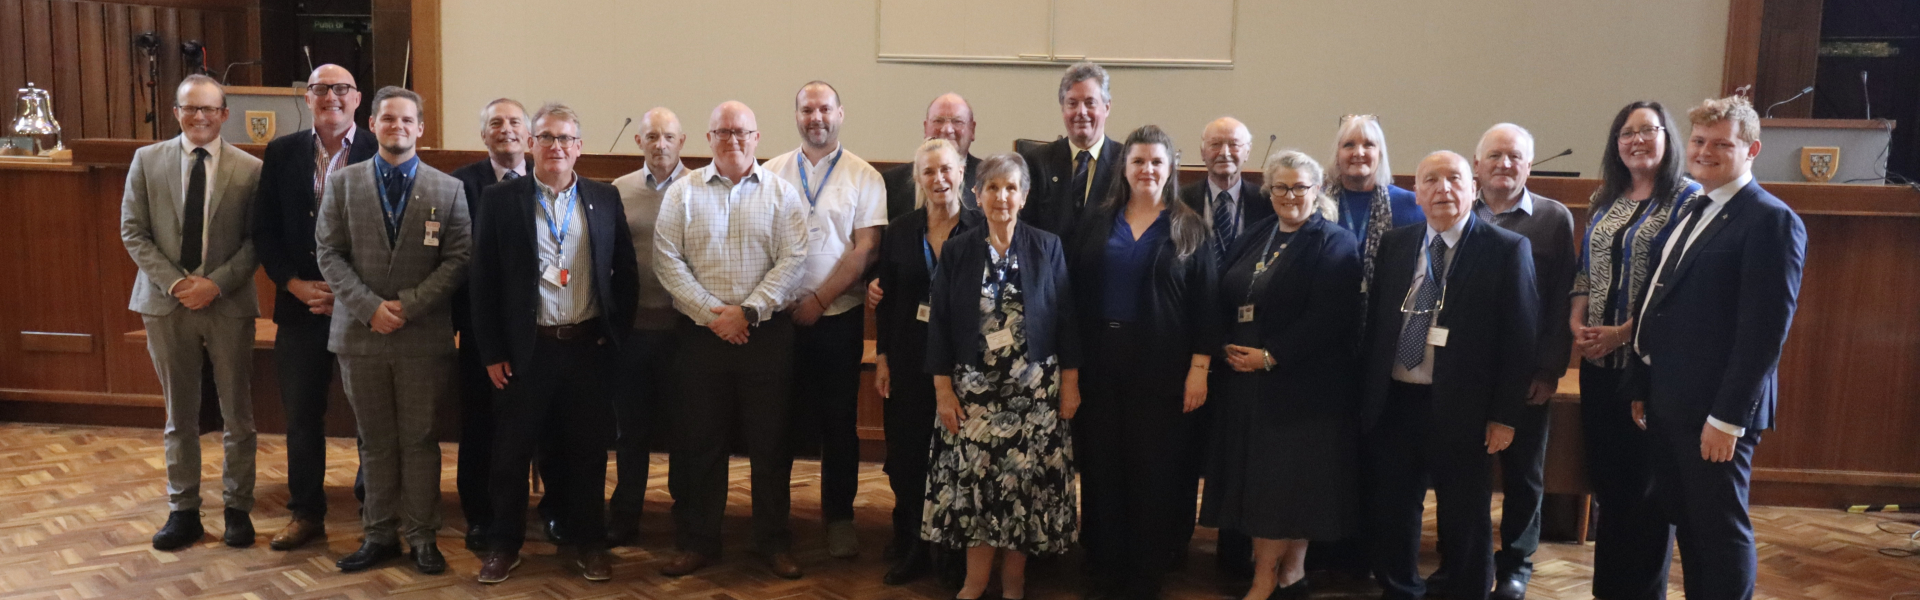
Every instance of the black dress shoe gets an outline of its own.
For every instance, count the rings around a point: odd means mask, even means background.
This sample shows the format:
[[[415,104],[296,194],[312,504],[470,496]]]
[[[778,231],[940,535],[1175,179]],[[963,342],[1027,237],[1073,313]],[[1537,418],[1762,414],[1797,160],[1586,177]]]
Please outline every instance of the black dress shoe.
[[[1524,600],[1530,576],[1512,575],[1500,579],[1489,597],[1493,600]]]
[[[1426,596],[1430,597],[1447,598],[1450,587],[1450,571],[1443,566],[1425,579],[1426,590]]]
[[[1307,579],[1304,577],[1290,585],[1275,588],[1268,597],[1269,600],[1297,600],[1309,598],[1310,593],[1310,587]]]
[[[251,547],[256,541],[256,531],[251,521],[249,513],[228,507],[224,510],[225,524],[225,532],[223,540],[226,545],[237,548]]]
[[[437,575],[445,572],[448,567],[444,557],[438,549],[436,544],[425,544],[413,547],[410,554],[419,573],[430,575]]]
[[[916,543],[908,546],[904,551],[903,555],[887,572],[883,577],[883,583],[890,585],[904,585],[919,579],[927,574],[931,565],[931,559],[924,543]]]
[[[563,544],[567,543],[564,531],[558,519],[546,519],[543,524],[543,534],[550,543],[559,544]]]
[[[470,524],[466,532],[464,544],[466,549],[477,554],[485,551],[487,538],[485,530],[482,526]]]
[[[363,571],[377,566],[381,563],[399,557],[402,553],[398,543],[383,544],[367,541],[359,549],[336,562],[336,566],[343,572],[354,572]]]
[[[200,521],[200,514],[198,510],[171,511],[167,522],[152,538],[152,545],[156,550],[171,551],[187,547],[199,541],[205,534],[204,528]]]

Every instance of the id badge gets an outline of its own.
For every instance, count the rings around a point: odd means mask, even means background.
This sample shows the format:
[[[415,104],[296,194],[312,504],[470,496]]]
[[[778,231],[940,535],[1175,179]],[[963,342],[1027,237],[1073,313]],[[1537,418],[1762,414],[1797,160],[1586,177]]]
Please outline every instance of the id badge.
[[[1002,349],[1012,345],[1014,340],[1013,332],[1009,329],[1002,329],[986,336],[986,340],[990,351]]]
[[[568,282],[569,274],[569,270],[560,268],[556,266],[548,266],[544,271],[542,277],[543,281],[550,283],[557,287],[566,287]]]
[[[929,322],[930,320],[931,309],[930,304],[923,302],[918,305],[916,313],[916,319],[921,322]]]
[[[425,236],[423,243],[425,246],[436,247],[440,245],[440,235],[441,223],[436,221],[429,221],[425,223]]]
[[[1436,326],[1429,329],[1427,339],[1427,343],[1432,346],[1439,347],[1446,347],[1450,331],[1446,328]]]
[[[1254,321],[1255,307],[1252,303],[1238,307],[1237,318],[1239,323],[1249,323]]]

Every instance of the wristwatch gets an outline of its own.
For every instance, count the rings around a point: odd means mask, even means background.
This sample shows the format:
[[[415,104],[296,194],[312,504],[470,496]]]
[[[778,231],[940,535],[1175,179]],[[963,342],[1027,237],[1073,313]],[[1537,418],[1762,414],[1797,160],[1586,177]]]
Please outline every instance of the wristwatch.
[[[757,326],[760,322],[758,311],[756,308],[749,306],[743,306],[741,309],[744,317],[750,327]]]

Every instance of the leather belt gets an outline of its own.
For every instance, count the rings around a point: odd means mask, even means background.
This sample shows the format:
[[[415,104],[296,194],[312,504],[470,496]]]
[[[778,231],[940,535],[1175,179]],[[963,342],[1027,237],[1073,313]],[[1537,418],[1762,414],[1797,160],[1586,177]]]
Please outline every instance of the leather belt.
[[[597,341],[601,335],[598,317],[577,323],[557,326],[544,326],[536,325],[536,332],[538,336],[559,341]]]

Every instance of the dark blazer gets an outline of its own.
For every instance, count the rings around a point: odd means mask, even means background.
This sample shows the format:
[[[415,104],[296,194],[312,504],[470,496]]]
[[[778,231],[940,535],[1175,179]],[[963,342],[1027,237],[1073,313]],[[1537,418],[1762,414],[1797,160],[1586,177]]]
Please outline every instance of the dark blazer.
[[[915,185],[912,162],[888,169],[882,174],[887,194],[887,213],[889,219],[898,219],[915,210]],[[966,158],[962,203],[966,211],[979,212],[979,206],[974,191],[977,169],[981,159],[969,154]]]
[[[1242,177],[1239,186],[1240,219],[1242,232],[1252,231],[1252,224],[1275,215],[1270,198],[1261,187]],[[1186,204],[1202,214],[1206,214],[1211,200],[1208,196],[1208,182],[1203,176],[1200,181],[1182,187],[1179,196]]]
[[[1223,342],[1221,325],[1216,308],[1216,260],[1208,238],[1187,257],[1179,257],[1171,232],[1152,252],[1148,260],[1149,272],[1139,298],[1139,325],[1154,343],[1152,347],[1120,351],[1144,351],[1156,355],[1155,362],[1184,366],[1191,355],[1212,355],[1218,352]],[[1091,339],[1105,324],[1103,305],[1106,245],[1115,227],[1115,216],[1125,205],[1109,207],[1103,205],[1089,208],[1068,240],[1068,267],[1075,281],[1074,294],[1079,330],[1084,339]]]
[[[1032,188],[1020,216],[1020,222],[1065,238],[1076,223],[1084,207],[1075,205],[1076,190],[1071,189],[1074,166],[1074,152],[1069,141],[1063,137],[1022,155],[1032,180]],[[1095,204],[1107,193],[1113,177],[1122,171],[1125,149],[1120,143],[1103,137],[1103,146],[1095,163],[1090,168],[1092,186],[1086,204]]]
[[[1444,307],[1433,324],[1450,329],[1448,345],[1435,348],[1432,391],[1437,432],[1450,442],[1483,440],[1487,421],[1516,424],[1533,374],[1538,371],[1537,345],[1540,310],[1530,243],[1519,234],[1491,225],[1469,214],[1463,237],[1454,252],[1447,279]],[[1390,230],[1380,241],[1369,309],[1367,342],[1363,366],[1362,427],[1369,431],[1385,407],[1404,316],[1400,309],[1420,261],[1428,225],[1422,223]]]
[[[928,229],[926,209],[920,208],[892,221],[884,231],[879,258],[875,268],[876,276],[884,293],[875,313],[876,337],[876,354],[888,355],[890,368],[902,365],[924,365],[927,342],[927,325],[917,319],[918,305],[931,297],[932,274],[927,268],[923,241]],[[959,214],[959,221],[949,240],[970,235],[985,222],[981,212],[962,209]],[[947,258],[944,244],[941,249],[941,258]]]
[[[540,301],[540,264],[537,248],[538,225],[535,177],[527,176],[486,188],[482,195],[480,217],[476,223],[469,277],[471,293],[473,329],[483,365],[509,362],[524,365],[531,361]],[[632,242],[616,187],[576,175],[591,247],[592,281],[603,333],[609,341],[617,344],[631,328],[639,281]]]
[[[498,182],[490,159],[484,159],[458,168],[448,174],[461,182],[464,190],[467,201],[470,222],[477,224],[480,210],[480,200],[484,189]],[[467,333],[471,338],[471,302],[469,296],[469,283],[463,278],[461,285],[455,290],[452,300],[452,310],[453,323],[456,331]],[[523,172],[530,176],[534,170],[531,158],[524,158]]]
[[[307,129],[270,141],[265,150],[254,212],[253,239],[259,261],[277,287],[273,321],[284,324],[289,319],[326,317],[310,313],[306,305],[285,289],[292,278],[314,281],[324,280],[317,263],[315,230],[320,199],[314,193],[316,141],[313,129]],[[345,162],[350,165],[368,160],[376,154],[378,145],[372,132],[356,126]]]
[[[1805,257],[1806,233],[1802,220],[1787,206],[1756,183],[1748,183],[1722,208],[1712,223],[1705,224],[1675,272],[1649,293],[1638,323],[1639,349],[1653,361],[1651,367],[1635,360],[1629,364],[1629,398],[1647,400],[1649,414],[1690,427],[1704,424],[1708,415],[1733,425],[1760,430],[1772,428],[1778,392],[1777,366],[1795,310]],[[1705,194],[1693,201],[1707,201]]]
[[[1362,276],[1357,237],[1336,224],[1314,214],[1296,233],[1271,269],[1267,285],[1254,297],[1255,321],[1260,333],[1259,346],[1274,357],[1275,368],[1260,374],[1261,397],[1280,405],[1269,413],[1292,415],[1350,415],[1356,390],[1357,361],[1352,340],[1360,333],[1362,313],[1360,286]],[[1248,225],[1228,255],[1231,265],[1250,255],[1264,252],[1268,234],[1278,226],[1277,216]],[[1234,323],[1243,298],[1221,296],[1216,306],[1223,323]],[[1216,362],[1216,369],[1231,368]]]
[[[984,224],[967,235],[950,238],[941,252],[943,265],[933,283],[925,372],[935,375],[950,375],[961,361],[980,366],[981,283],[990,254],[987,229]],[[1024,296],[1024,320],[1029,357],[1057,356],[1061,369],[1077,369],[1081,363],[1081,344],[1075,328],[1074,306],[1065,256],[1057,236],[1023,223],[1017,223],[1008,250],[1020,258],[1020,278]]]

